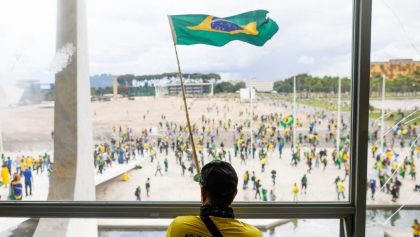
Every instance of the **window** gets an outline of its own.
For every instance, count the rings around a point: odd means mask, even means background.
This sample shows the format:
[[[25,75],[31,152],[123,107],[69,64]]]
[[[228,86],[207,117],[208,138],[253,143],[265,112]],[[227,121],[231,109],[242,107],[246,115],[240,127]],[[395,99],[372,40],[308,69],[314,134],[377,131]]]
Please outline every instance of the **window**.
[[[274,41],[261,51],[247,45],[229,44],[225,49],[233,51],[239,57],[230,59],[214,49],[186,47],[180,50],[182,63],[184,72],[195,72],[200,59],[207,60],[213,55],[218,61],[202,61],[203,64],[222,72],[227,77],[258,77],[247,82],[252,87],[267,87],[256,80],[284,70],[275,66],[272,73],[267,70],[267,65],[277,62],[285,68],[285,74],[279,78],[290,78],[284,82],[272,83],[277,93],[257,93],[258,99],[251,99],[250,103],[238,102],[240,94],[235,94],[245,83],[226,84],[218,83],[208,90],[208,84],[187,86],[191,92],[207,94],[209,90],[232,91],[231,95],[218,95],[210,99],[188,98],[191,117],[198,124],[207,124],[207,128],[214,126],[206,139],[211,141],[213,133],[221,133],[215,140],[216,145],[221,146],[218,137],[226,138],[224,145],[230,149],[234,166],[241,167],[239,155],[235,157],[234,150],[238,140],[250,136],[250,147],[263,145],[265,140],[264,131],[261,127],[273,122],[280,133],[272,141],[277,145],[266,143],[267,151],[262,150],[261,159],[268,153],[267,167],[261,167],[260,152],[256,149],[256,158],[252,158],[252,152],[243,153],[261,181],[263,187],[261,200],[270,193],[272,182],[270,163],[279,167],[273,190],[279,202],[266,203],[256,200],[249,184],[249,189],[240,191],[236,206],[239,217],[258,218],[340,218],[341,232],[345,229],[353,235],[363,235],[364,214],[365,196],[363,188],[366,166],[363,161],[366,148],[367,126],[367,97],[365,93],[368,61],[369,63],[370,1],[354,1],[353,22],[350,15],[351,3],[339,4],[335,3],[336,11],[325,10],[332,2],[310,3],[283,3],[284,7],[273,2],[265,3],[266,8],[275,7],[286,16],[299,15],[302,8],[316,9],[320,11],[309,11],[307,18],[300,17],[301,23],[293,27],[293,21],[284,21],[285,32],[284,41]],[[130,8],[121,18],[113,16],[118,10],[109,2],[102,2],[93,13],[96,2],[90,1],[86,13],[81,6],[74,17],[62,17],[75,7],[72,2],[60,2],[57,13],[59,17],[57,42],[58,56],[63,56],[67,64],[56,75],[55,93],[54,168],[50,177],[48,202],[4,202],[1,214],[6,216],[73,217],[132,217],[171,218],[179,214],[190,214],[197,210],[198,190],[193,194],[197,186],[190,178],[180,176],[182,168],[165,177],[154,176],[156,163],[149,165],[150,151],[138,161],[129,160],[127,165],[118,164],[118,156],[112,167],[106,165],[107,155],[99,154],[106,147],[99,145],[109,142],[110,149],[114,136],[116,145],[121,137],[141,134],[142,128],[146,128],[151,144],[157,143],[167,123],[184,127],[183,109],[179,99],[133,97],[133,95],[147,94],[150,88],[139,89],[147,77],[140,76],[160,70],[177,70],[168,59],[160,56],[172,50],[171,45],[156,47],[161,40],[170,40],[169,30],[157,24],[155,31],[147,30],[148,24],[138,25],[139,32],[153,32],[149,36],[135,31],[132,39],[126,29],[136,29],[136,24],[128,27],[139,19],[132,19],[135,2],[127,3]],[[302,146],[328,144],[327,155],[335,149],[341,163],[348,158],[348,175],[344,183],[339,185],[344,202],[337,202],[334,180],[338,175],[341,181],[345,175],[344,167],[334,169],[331,158],[324,173],[321,167],[314,167],[310,175],[304,164],[304,153],[308,155],[310,161],[311,151]],[[114,74],[132,70],[136,79],[125,77],[111,78],[119,87],[117,91],[126,96],[113,103],[109,103],[109,88],[92,90],[90,95],[87,81],[81,78],[88,78],[87,49],[91,55],[89,68],[94,74],[102,73],[105,67],[116,66],[108,72]],[[286,157],[278,158],[278,151],[273,149],[285,138],[284,156],[291,153],[291,143],[297,151],[297,143],[302,143],[300,165],[292,167]],[[136,184],[143,185],[150,175],[152,184],[149,202],[124,202],[134,201]],[[292,187],[294,182],[300,184],[304,172],[308,173],[308,192],[293,198]],[[138,40],[152,39],[148,50],[138,58],[131,58],[142,51],[134,52],[131,47],[136,44]],[[296,68],[302,68],[307,72],[326,74],[337,68],[344,74],[339,77],[315,78],[307,74],[303,74]],[[66,27],[78,21],[77,43],[67,42]],[[141,17],[152,20],[156,17],[152,13],[163,7],[153,2]],[[325,107],[325,101],[341,100],[342,115],[331,112],[337,110],[332,106]],[[211,5],[215,13],[228,16],[227,6]],[[291,86],[296,88],[298,105],[293,113]],[[338,51],[336,58],[328,58],[325,49],[330,46]],[[160,90],[154,86],[159,93],[177,93],[177,86]],[[196,12],[203,12],[202,6],[191,2],[190,10]],[[341,80],[342,97],[337,98],[335,86]],[[324,37],[317,50],[311,50],[316,39]],[[337,121],[348,128],[332,132]],[[289,58],[280,54],[282,50],[297,53]],[[135,68],[144,61],[150,63],[137,71],[126,66]],[[293,126],[298,131],[292,139],[288,139],[284,131],[288,131],[289,137],[293,132]],[[84,23],[85,12],[91,25],[88,32]],[[203,78],[218,79],[216,75],[204,72]],[[232,70],[227,70],[222,60],[230,60]],[[70,74],[78,71],[77,80],[68,80]],[[217,132],[218,119],[222,116],[229,119],[222,122]],[[168,31],[166,36],[158,37],[160,28]],[[327,25],[336,20],[342,22],[339,27]],[[323,161],[312,155],[314,166]],[[86,31],[91,35],[89,44],[85,44]],[[127,167],[137,165],[137,169],[129,173]],[[177,166],[172,157],[169,170]],[[106,29],[115,29],[120,39]],[[238,168],[238,174],[240,179],[245,168]],[[110,45],[102,44],[104,38],[109,38]],[[116,56],[112,48],[123,49]],[[224,131],[224,122],[228,124],[230,119],[232,124]],[[340,137],[338,144],[332,141],[334,136]],[[189,79],[200,78],[195,74],[189,74]],[[162,108],[167,108],[169,114],[161,114]],[[162,188],[171,195],[165,195],[157,188]],[[353,24],[353,41],[351,37],[350,24]],[[314,82],[328,85],[327,90]],[[160,155],[160,149],[155,149],[152,153]],[[213,99],[219,106],[207,103]],[[241,13],[236,4],[231,7]],[[320,58],[320,68],[314,65]],[[310,134],[305,138],[306,130],[312,130]],[[327,33],[334,33],[331,37],[325,38]],[[104,52],[109,52],[110,57],[103,56]],[[211,157],[205,157],[204,162],[210,161]],[[275,18],[276,10],[269,16]],[[253,2],[248,7],[257,7]],[[165,172],[163,163],[160,172]],[[107,166],[104,171],[98,166]],[[160,125],[158,120],[166,120]],[[176,7],[168,5],[169,10]],[[314,154],[320,156],[318,149]],[[283,21],[279,16],[278,24]],[[126,27],[119,27],[123,22]],[[356,212],[359,219],[354,219]],[[304,26],[312,26],[305,30]]]

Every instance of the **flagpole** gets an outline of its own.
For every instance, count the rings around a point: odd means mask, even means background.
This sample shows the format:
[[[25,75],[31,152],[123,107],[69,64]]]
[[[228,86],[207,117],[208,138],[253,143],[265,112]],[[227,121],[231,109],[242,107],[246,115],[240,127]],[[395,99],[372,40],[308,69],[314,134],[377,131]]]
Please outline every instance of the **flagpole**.
[[[180,79],[182,94],[185,111],[186,115],[188,131],[189,131],[189,135],[191,142],[193,154],[194,161],[197,169],[197,173],[200,173],[201,171],[200,165],[199,164],[195,147],[193,135],[191,127],[188,109],[186,99],[185,91],[185,87],[181,70],[180,65],[177,49],[175,41],[174,43],[174,47],[177,61],[178,71]]]
[[[385,110],[384,111],[385,103],[385,95],[386,77],[387,76],[383,75],[382,86],[382,100],[381,117],[381,139],[380,143],[381,153],[385,152],[384,151],[384,145],[385,137],[384,139],[385,134],[384,127],[384,120],[385,114],[384,116]]]
[[[336,147],[337,155],[339,151],[340,139],[341,139],[340,137],[341,135],[340,134],[341,114],[341,77],[339,77],[338,86],[338,103],[337,120],[337,125],[336,142]]]
[[[293,92],[294,90],[293,97],[293,129],[293,151],[297,150],[296,149],[296,124],[297,120],[296,115],[296,76],[294,76],[294,80],[293,81],[294,87]]]

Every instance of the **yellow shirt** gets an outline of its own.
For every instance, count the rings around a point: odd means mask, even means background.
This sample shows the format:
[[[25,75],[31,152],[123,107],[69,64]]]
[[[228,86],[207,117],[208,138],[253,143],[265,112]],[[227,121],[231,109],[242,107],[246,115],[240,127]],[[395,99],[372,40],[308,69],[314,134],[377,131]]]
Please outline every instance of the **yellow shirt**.
[[[2,167],[1,172],[2,182],[7,185],[8,184],[10,183],[10,178],[9,171],[7,167]]]
[[[294,187],[293,185],[293,190],[292,191],[294,195],[297,195],[299,192],[299,188],[296,184]]]
[[[340,181],[341,182],[338,182],[337,186],[338,192],[344,192],[344,183]]]
[[[33,161],[32,157],[28,157],[30,158],[27,158],[26,163],[28,167],[31,167],[33,162]]]
[[[413,224],[413,232],[412,230],[413,234],[414,235],[420,235],[420,225],[418,224]]]
[[[204,223],[199,216],[180,216],[173,220],[168,228],[167,232],[166,237],[182,237],[186,236],[197,237],[210,237],[212,236],[208,230]],[[262,236],[261,232],[255,227],[251,225],[247,224],[235,219],[227,218],[216,217],[210,216],[211,219],[222,234],[225,237],[235,236],[260,237]]]

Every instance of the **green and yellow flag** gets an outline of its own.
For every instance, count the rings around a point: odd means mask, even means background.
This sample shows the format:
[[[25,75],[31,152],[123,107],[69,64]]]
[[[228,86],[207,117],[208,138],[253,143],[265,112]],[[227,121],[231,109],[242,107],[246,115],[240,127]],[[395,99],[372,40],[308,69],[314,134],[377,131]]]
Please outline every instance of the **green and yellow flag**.
[[[283,117],[280,122],[280,125],[284,127],[285,129],[285,127],[293,125],[294,121],[294,119],[293,115],[289,115],[284,117]]]
[[[268,11],[264,10],[257,10],[223,18],[207,15],[198,14],[184,15],[173,15],[169,16],[169,20],[171,27],[174,43],[178,45],[183,45],[204,44],[216,46],[222,46],[234,40],[238,40],[258,46],[263,46],[267,41],[271,39],[278,30],[278,25],[271,19],[266,17]]]

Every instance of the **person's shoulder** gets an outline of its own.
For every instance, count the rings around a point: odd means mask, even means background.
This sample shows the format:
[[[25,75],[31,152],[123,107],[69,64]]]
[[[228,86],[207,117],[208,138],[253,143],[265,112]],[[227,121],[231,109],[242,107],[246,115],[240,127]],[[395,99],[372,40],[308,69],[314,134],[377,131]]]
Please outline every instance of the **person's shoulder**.
[[[183,236],[187,233],[201,233],[204,231],[205,225],[203,228],[201,225],[200,218],[196,216],[179,216],[174,219],[170,224],[167,231],[167,237],[172,237]],[[204,236],[206,235],[201,235]]]
[[[244,234],[245,236],[254,237],[261,237],[262,235],[260,230],[254,226],[250,224],[240,221],[244,228],[243,227]]]
[[[196,222],[201,221],[199,217],[197,216],[179,216],[175,218],[171,223],[172,226],[179,226]]]

